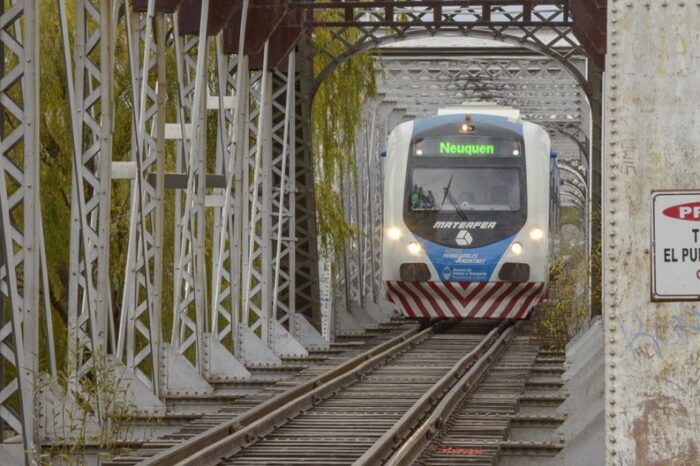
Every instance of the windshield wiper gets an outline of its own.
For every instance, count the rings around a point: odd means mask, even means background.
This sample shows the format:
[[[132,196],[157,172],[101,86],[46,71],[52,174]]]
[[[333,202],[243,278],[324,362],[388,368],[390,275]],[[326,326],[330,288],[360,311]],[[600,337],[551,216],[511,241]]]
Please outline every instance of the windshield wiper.
[[[467,217],[463,210],[459,207],[458,203],[455,201],[450,192],[450,189],[453,178],[454,175],[451,175],[447,186],[443,188],[444,194],[443,200],[440,207],[443,207],[446,199],[449,199],[450,202],[456,210],[462,221],[467,221]]]

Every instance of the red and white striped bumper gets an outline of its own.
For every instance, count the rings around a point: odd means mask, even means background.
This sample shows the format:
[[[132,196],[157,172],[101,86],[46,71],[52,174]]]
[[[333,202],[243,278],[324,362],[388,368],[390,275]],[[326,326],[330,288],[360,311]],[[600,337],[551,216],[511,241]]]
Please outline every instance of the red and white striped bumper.
[[[530,309],[544,300],[546,292],[545,282],[508,283],[504,282],[420,282],[386,281],[385,286],[389,300],[400,307],[407,316],[414,318],[449,318],[453,317],[470,318],[510,318],[521,319],[526,317]]]

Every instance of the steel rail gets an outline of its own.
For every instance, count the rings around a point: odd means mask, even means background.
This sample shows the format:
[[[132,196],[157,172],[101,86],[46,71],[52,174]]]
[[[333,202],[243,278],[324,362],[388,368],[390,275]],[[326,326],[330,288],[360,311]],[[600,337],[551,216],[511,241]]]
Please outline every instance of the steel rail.
[[[394,466],[408,464],[415,460],[423,451],[426,446],[447,421],[466,394],[481,378],[490,368],[514,336],[516,330],[515,326],[505,331],[496,342],[486,352],[452,388],[443,398],[430,415],[396,451],[385,464]]]
[[[409,458],[416,458],[407,454],[413,454],[416,449],[419,455],[426,441],[430,439],[470,388],[479,380],[494,358],[514,336],[515,331],[521,324],[513,325],[512,321],[505,321],[490,332],[479,345],[461,359],[436,383],[388,430],[358,459],[352,464],[356,466],[373,466],[382,463],[396,451],[387,464],[397,465],[410,464]],[[422,422],[426,415],[430,416]],[[400,443],[406,438],[405,444]]]
[[[174,464],[215,464],[226,455],[226,443],[237,442],[242,440],[241,444],[250,444],[260,435],[262,431],[287,420],[339,388],[345,382],[355,378],[367,369],[392,356],[402,349],[426,338],[443,326],[444,321],[421,330],[414,328],[357,356],[330,370],[261,404],[247,413],[228,422],[208,430],[168,450],[162,452],[140,463],[143,466],[170,466]]]

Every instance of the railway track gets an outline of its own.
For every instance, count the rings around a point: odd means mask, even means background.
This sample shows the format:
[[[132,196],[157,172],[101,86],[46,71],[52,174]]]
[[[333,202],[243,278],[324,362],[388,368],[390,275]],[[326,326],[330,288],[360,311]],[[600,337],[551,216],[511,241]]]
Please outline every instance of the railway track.
[[[260,405],[328,372],[354,358],[363,356],[381,347],[394,339],[407,336],[418,331],[418,326],[413,323],[400,323],[381,324],[377,329],[369,329],[362,333],[340,336],[329,350],[313,351],[308,358],[286,359],[284,369],[295,368],[296,375],[279,380],[268,380],[267,370],[263,369],[262,379],[250,384],[259,386],[254,394],[243,396],[216,395],[206,400],[194,397],[189,401],[193,404],[189,413],[173,412],[166,417],[164,423],[175,423],[181,425],[167,433],[147,442],[127,453],[122,454],[105,463],[104,466],[130,466],[138,464],[182,444],[195,437],[241,416]],[[170,408],[180,410],[183,399],[166,400]],[[209,410],[202,412],[203,407]],[[256,368],[252,372],[260,372]],[[200,413],[194,414],[197,409]]]
[[[563,420],[555,411],[562,398],[559,392],[563,359],[560,354],[541,352],[536,341],[523,334],[520,324],[514,325],[510,322],[461,321],[438,323],[422,330],[413,329],[312,378],[262,402],[253,408],[224,422],[219,416],[186,438],[173,438],[142,458],[142,465],[245,465],[302,464],[307,465],[446,464],[496,464],[503,455],[523,454],[552,455],[559,451],[561,444],[529,438],[520,432],[553,431]],[[117,460],[111,464],[128,464]],[[542,406],[550,410],[543,414]]]
[[[535,456],[539,458],[536,464],[543,465],[564,447],[562,443],[553,440],[553,432],[565,419],[555,411],[564,398],[559,391],[561,387],[560,376],[563,369],[563,357],[559,354],[540,350],[538,342],[526,336],[517,336],[507,345],[493,349],[490,360],[482,359],[472,372],[459,381],[428,416],[417,426],[402,425],[403,440],[398,448],[376,444],[373,458],[370,451],[356,464],[372,464],[373,460],[390,466],[412,464],[424,466],[473,465],[481,466],[503,464],[504,456]]]
[[[496,327],[494,322],[461,321],[440,323],[408,336],[387,342],[380,353],[349,362],[346,366],[335,369],[320,379],[269,401],[227,424],[208,431],[144,461],[144,465],[198,464],[351,464],[369,448],[419,400],[424,399],[430,392],[434,402],[451,386],[453,380],[462,375],[494,343],[510,324],[505,322]]]

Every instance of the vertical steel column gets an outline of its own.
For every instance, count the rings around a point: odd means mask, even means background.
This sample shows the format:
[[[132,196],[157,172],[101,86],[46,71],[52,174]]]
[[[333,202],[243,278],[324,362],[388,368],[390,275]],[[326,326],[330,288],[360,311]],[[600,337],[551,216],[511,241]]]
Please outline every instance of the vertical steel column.
[[[235,354],[241,354],[240,340],[236,337],[239,325],[242,321],[243,297],[243,273],[244,262],[247,257],[247,245],[245,231],[247,227],[248,209],[248,198],[249,192],[247,188],[248,172],[248,160],[251,113],[250,104],[250,74],[247,55],[240,55],[238,66],[236,122],[234,126],[235,136],[234,193],[235,205],[233,223],[233,242],[231,246],[234,256],[233,264],[231,268],[232,282],[231,287],[234,300],[232,310],[232,323]]]
[[[362,263],[363,267],[363,293],[367,299],[373,303],[377,303],[377,291],[374,279],[375,275],[374,263],[375,249],[374,226],[377,213],[376,191],[378,187],[375,180],[376,170],[374,160],[378,157],[375,145],[377,139],[377,112],[372,110],[370,120],[367,124],[369,136],[366,140],[364,155],[362,174],[364,181],[365,189],[363,189],[363,208],[365,212],[363,227],[363,239],[364,243]]]
[[[109,230],[110,226],[112,123],[112,82],[113,77],[112,36],[112,6],[110,0],[77,0],[75,51],[75,81],[73,82],[69,55],[67,29],[63,31],[73,115],[73,136],[75,148],[72,194],[71,251],[69,292],[68,359],[72,373],[71,388],[77,390],[82,377],[93,368],[94,364],[108,352],[109,327],[111,318],[109,275]]]
[[[369,149],[368,171],[370,179],[371,190],[369,231],[371,251],[370,255],[372,294],[374,302],[379,304],[383,295],[383,286],[381,282],[381,252],[383,233],[383,180],[383,164],[379,153],[386,143],[388,122],[387,117],[374,113],[372,123],[372,142]]]
[[[255,332],[266,346],[270,347],[269,338],[271,319],[271,203],[272,97],[272,73],[267,70],[268,43],[266,43],[263,69],[260,73],[259,89],[251,88],[251,94],[256,104],[256,112],[249,113],[251,118],[257,117],[257,126],[250,123],[250,128],[254,130],[255,146],[251,149],[248,164],[248,175],[252,167],[252,177],[244,175],[249,202],[249,215],[245,216],[248,224],[244,231],[244,236],[247,247],[244,253],[243,274],[243,315],[242,324]]]
[[[248,60],[244,53],[249,0],[243,0],[239,33],[239,49],[236,57],[230,57],[227,69],[223,70],[225,58],[221,49],[221,42],[217,43],[217,61],[220,73],[219,77],[220,87],[219,106],[223,104],[222,92],[226,96],[230,89],[236,94],[234,111],[220,110],[219,114],[223,124],[219,128],[222,138],[220,152],[226,155],[226,160],[221,160],[220,168],[227,181],[223,195],[223,208],[215,213],[218,231],[214,238],[214,260],[212,284],[212,332],[221,343],[233,353],[241,353],[236,348],[236,337],[241,308],[241,243],[243,208],[242,169],[248,131],[249,91],[249,79]],[[221,73],[225,71],[225,78]]]
[[[698,400],[700,341],[700,316],[697,299],[697,281],[687,288],[688,298],[658,302],[650,296],[653,289],[663,285],[654,281],[653,273],[661,274],[663,259],[652,242],[653,234],[673,243],[678,253],[684,247],[693,250],[699,245],[691,230],[697,227],[697,223],[677,220],[668,229],[652,231],[654,206],[652,190],[697,190],[700,173],[696,152],[700,142],[695,106],[700,99],[697,71],[700,66],[700,9],[697,2],[632,2],[610,1],[608,5],[607,67],[605,87],[605,149],[604,170],[603,301],[605,372],[605,419],[606,465],[669,465],[700,464],[698,437],[700,430],[700,404]],[[673,278],[666,276],[665,280],[695,281],[697,262],[664,265],[673,268]]]
[[[0,435],[0,442],[4,442],[4,430],[8,429],[22,436],[25,455],[36,453],[34,413],[34,390],[39,368],[39,311],[40,267],[43,251],[39,193],[39,79],[38,2],[34,0],[13,3],[9,9],[0,9],[2,74],[0,84],[0,229],[2,233],[0,283],[0,301],[7,304],[9,321],[5,320],[5,305],[0,310],[3,314],[0,342],[1,364],[3,368],[0,379],[0,425],[4,428]],[[7,367],[15,367],[14,375],[8,372]],[[48,348],[49,353],[53,353],[53,348]]]
[[[352,314],[356,310],[361,306],[359,284],[359,266],[358,233],[349,235],[346,241],[343,252],[343,272],[344,276],[342,280],[345,290],[345,295],[346,311]],[[354,164],[348,163],[345,168],[340,187],[342,195],[345,220],[349,225],[357,225],[358,204],[357,199],[357,190],[353,179],[356,174]]]
[[[234,253],[233,244],[234,229],[232,225],[233,214],[236,202],[233,190],[233,169],[235,162],[236,112],[240,104],[240,95],[235,90],[238,59],[225,56],[222,49],[221,37],[217,37],[217,58],[219,93],[218,102],[218,118],[216,154],[216,172],[224,175],[227,180],[227,187],[219,191],[221,198],[221,206],[214,209],[214,228],[212,242],[213,247],[211,327],[212,334],[232,352],[234,351],[233,338],[235,334],[234,327],[234,308],[238,308],[238,301],[232,292],[232,286],[235,279],[232,273],[235,261],[240,260],[240,256]],[[237,99],[235,107],[231,107],[227,102],[229,94],[235,94]]]
[[[182,133],[182,143],[179,149],[179,171],[183,170],[182,164],[187,156],[187,187],[183,204],[181,195],[177,193],[176,208],[176,222],[178,226],[175,253],[175,290],[172,344],[180,353],[186,356],[201,370],[203,362],[203,336],[205,324],[206,286],[204,240],[205,225],[206,159],[206,119],[208,42],[207,33],[209,1],[205,0],[202,3],[199,36],[193,38],[180,36],[177,30],[175,35],[179,88],[179,120]],[[196,59],[190,55],[196,49]]]
[[[272,300],[273,318],[292,331],[295,310],[293,282],[291,280],[295,270],[289,266],[293,261],[295,246],[293,237],[289,234],[290,226],[293,222],[293,204],[289,201],[292,192],[288,160],[295,147],[293,133],[294,129],[295,69],[295,55],[293,51],[288,58],[287,74],[276,72],[272,103],[273,107],[273,126],[272,130],[273,144],[272,172],[274,185],[273,191],[276,195],[272,197],[273,215],[272,231],[276,234],[274,240]]]
[[[157,279],[162,288],[162,251],[164,171],[164,139],[165,117],[164,107],[165,53],[165,18],[161,12],[154,18],[152,1],[146,14],[131,12],[127,15],[127,28],[134,109],[134,132],[132,156],[135,160],[137,170],[136,177],[132,184],[132,204],[127,265],[117,348],[117,354],[138,377],[157,394],[161,322],[161,293],[154,284]],[[154,22],[156,26],[155,35],[151,26]]]
[[[301,41],[298,47],[298,72],[295,123],[297,138],[300,142],[296,147],[294,178],[295,182],[295,227],[296,249],[295,254],[296,288],[296,312],[307,316],[317,323],[321,323],[319,285],[319,256],[317,234],[314,181],[314,170],[311,125],[310,127],[313,81],[313,48],[308,33]]]

